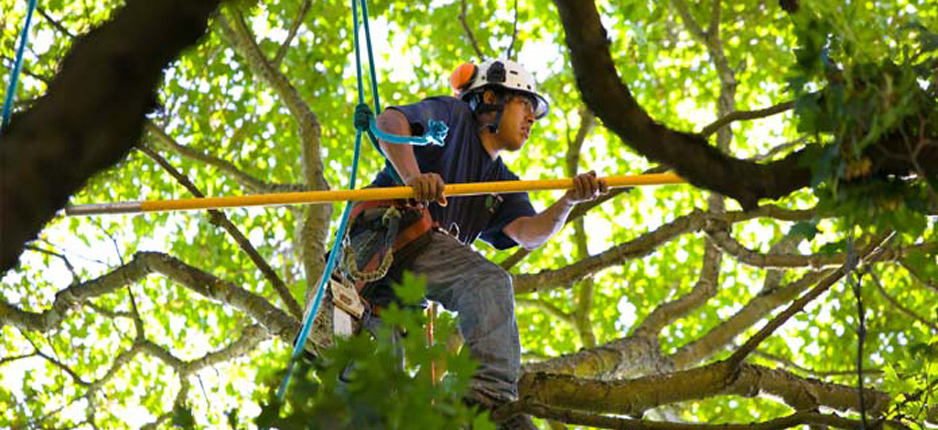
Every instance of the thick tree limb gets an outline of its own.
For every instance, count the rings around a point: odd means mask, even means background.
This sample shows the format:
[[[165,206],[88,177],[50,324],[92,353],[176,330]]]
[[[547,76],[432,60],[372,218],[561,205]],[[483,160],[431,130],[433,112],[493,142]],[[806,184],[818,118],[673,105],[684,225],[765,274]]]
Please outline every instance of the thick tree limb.
[[[601,380],[608,380],[648,373],[662,373],[667,370],[661,357],[659,339],[653,336],[632,336],[618,339],[596,347],[586,348],[576,352],[536,363],[530,363],[524,366],[523,370],[528,373],[543,373],[572,375],[578,377]]]
[[[594,256],[584,259],[560,269],[549,269],[533,274],[513,275],[515,294],[547,290],[560,287],[568,287],[574,282],[603,269],[630,259],[639,258],[649,255],[662,244],[680,235],[701,230],[714,221],[730,224],[759,217],[768,217],[785,220],[808,220],[815,212],[810,210],[803,211],[782,209],[774,206],[764,206],[751,211],[731,212],[723,214],[711,214],[697,210],[689,214],[677,218],[655,230],[630,241],[623,243]]]
[[[269,281],[293,317],[302,319],[302,309],[292,295],[285,283],[238,228],[220,210],[208,210],[211,223],[224,229],[234,240]],[[196,198],[205,198],[204,194],[184,175],[176,169],[157,153],[144,145],[137,148],[145,153],[179,182]]]
[[[519,399],[578,410],[586,412],[625,415],[635,415],[652,408],[673,403],[729,395],[754,396],[761,392],[781,398],[794,407],[813,404],[841,411],[854,410],[859,406],[856,387],[802,378],[784,371],[747,364],[741,364],[736,372],[731,371],[730,362],[717,362],[706,366],[662,375],[648,376],[630,380],[604,381],[577,378],[573,376],[542,373],[524,373],[519,384]],[[891,399],[887,394],[866,389],[864,395],[869,401],[867,410],[872,414],[878,415],[884,411]]]
[[[760,422],[744,424],[711,424],[668,422],[659,422],[636,419],[614,417],[590,414],[571,410],[552,408],[543,404],[519,402],[516,412],[523,412],[542,418],[554,420],[565,423],[598,428],[615,429],[656,430],[781,430],[806,425],[821,425],[835,428],[857,430],[861,429],[862,425],[859,421],[843,418],[836,415],[802,411],[781,418]]]
[[[811,176],[809,170],[798,165],[803,152],[796,152],[783,159],[763,165],[726,156],[707,144],[702,136],[673,131],[657,123],[639,106],[617,73],[608,48],[607,35],[593,1],[555,0],[564,27],[578,86],[588,107],[594,111],[604,124],[640,153],[653,160],[670,166],[693,185],[715,191],[735,199],[746,208],[754,208],[760,198],[778,198],[807,185]]]
[[[217,7],[219,0],[173,0],[161,1],[131,0],[114,15],[113,19],[80,38],[63,61],[60,71],[50,84],[47,92],[31,109],[15,116],[0,138],[0,238],[0,274],[14,266],[26,241],[31,240],[91,175],[123,159],[142,131],[144,116],[154,105],[154,90],[159,83],[163,68],[204,33],[209,14]]]

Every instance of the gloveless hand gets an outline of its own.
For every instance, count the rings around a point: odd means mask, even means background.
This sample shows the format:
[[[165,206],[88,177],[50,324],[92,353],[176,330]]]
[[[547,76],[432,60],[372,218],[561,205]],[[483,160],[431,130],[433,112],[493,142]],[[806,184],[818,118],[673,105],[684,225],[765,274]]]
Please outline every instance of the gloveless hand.
[[[572,203],[578,203],[591,200],[608,193],[608,186],[605,179],[599,179],[594,170],[578,175],[573,178],[573,182],[574,188],[567,191],[565,197]]]
[[[441,177],[435,173],[422,173],[408,180],[406,184],[414,190],[415,200],[426,202],[435,201],[442,206],[446,206],[446,200],[443,194],[445,189],[445,184]]]

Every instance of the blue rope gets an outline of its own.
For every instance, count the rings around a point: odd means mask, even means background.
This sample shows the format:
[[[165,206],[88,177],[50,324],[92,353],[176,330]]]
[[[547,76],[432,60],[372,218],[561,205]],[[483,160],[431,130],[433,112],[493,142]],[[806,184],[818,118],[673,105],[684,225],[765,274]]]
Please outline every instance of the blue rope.
[[[447,125],[440,121],[430,121],[428,125],[430,129],[425,136],[416,137],[395,135],[382,132],[377,126],[373,115],[364,102],[364,87],[359,40],[358,3],[360,1],[367,45],[375,110],[380,113],[380,107],[375,66],[368,22],[366,0],[351,0],[352,4],[354,46],[357,71],[358,97],[359,103],[356,109],[354,124],[357,130],[349,189],[355,189],[363,133],[367,133],[373,144],[382,156],[387,157],[378,145],[377,138],[398,144],[423,145],[431,144],[442,146],[448,131]],[[300,333],[296,341],[286,374],[277,392],[278,399],[282,402],[290,382],[297,358],[304,349],[310,331],[320,308],[326,286],[335,265],[347,227],[353,203],[347,201],[323,274],[310,310],[306,316]],[[386,164],[396,182],[402,183],[395,170],[386,159]]]
[[[396,144],[405,144],[417,146],[424,146],[428,145],[443,146],[445,138],[448,132],[448,127],[443,121],[430,120],[428,124],[429,129],[424,136],[402,136],[383,132],[377,126],[373,117],[370,120],[370,131],[379,138],[388,142]]]
[[[19,76],[21,69],[24,52],[28,39],[28,32],[31,25],[32,16],[37,4],[37,0],[30,0],[24,26],[21,34],[20,41],[17,51],[2,111],[2,122],[0,122],[0,130],[8,126],[10,118]]]

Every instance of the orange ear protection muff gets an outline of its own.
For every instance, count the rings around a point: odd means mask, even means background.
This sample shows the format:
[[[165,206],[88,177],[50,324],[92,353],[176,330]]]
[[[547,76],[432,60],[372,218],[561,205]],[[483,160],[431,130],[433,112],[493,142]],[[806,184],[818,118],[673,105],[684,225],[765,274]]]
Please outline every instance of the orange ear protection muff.
[[[463,63],[454,70],[450,78],[450,83],[454,92],[457,97],[461,96],[462,92],[471,85],[477,73],[477,66],[472,63]]]

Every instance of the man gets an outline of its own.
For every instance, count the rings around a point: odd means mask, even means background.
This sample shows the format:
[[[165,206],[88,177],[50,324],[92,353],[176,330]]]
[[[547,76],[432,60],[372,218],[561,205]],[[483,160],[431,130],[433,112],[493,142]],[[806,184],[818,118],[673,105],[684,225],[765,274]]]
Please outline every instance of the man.
[[[377,125],[383,132],[401,135],[423,135],[431,120],[443,121],[449,127],[444,146],[416,147],[378,142],[403,182],[414,189],[417,200],[428,202],[433,221],[441,228],[431,231],[429,240],[402,267],[427,278],[427,298],[458,314],[460,331],[472,355],[479,363],[468,400],[485,408],[493,408],[517,398],[517,381],[520,375],[520,345],[510,275],[468,247],[478,236],[500,250],[520,245],[529,250],[540,246],[562,228],[575,203],[592,199],[607,191],[607,185],[592,172],[576,176],[575,187],[541,213],[534,211],[526,192],[491,196],[452,197],[447,203],[443,195],[445,183],[457,183],[518,180],[498,156],[503,151],[519,151],[532,133],[534,121],[547,115],[548,103],[537,91],[533,77],[516,63],[506,60],[489,60],[478,66],[465,64],[456,70],[451,80],[458,97],[432,97],[411,105],[391,107],[377,117]],[[515,416],[498,428],[535,428],[527,416]],[[377,176],[372,185],[384,187],[395,185],[389,166]]]

